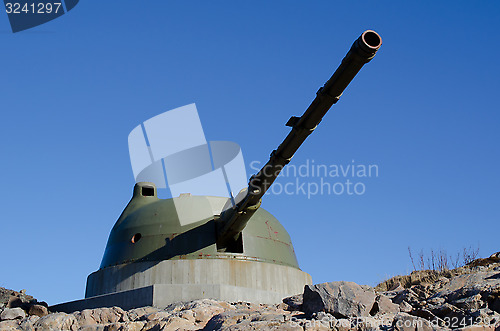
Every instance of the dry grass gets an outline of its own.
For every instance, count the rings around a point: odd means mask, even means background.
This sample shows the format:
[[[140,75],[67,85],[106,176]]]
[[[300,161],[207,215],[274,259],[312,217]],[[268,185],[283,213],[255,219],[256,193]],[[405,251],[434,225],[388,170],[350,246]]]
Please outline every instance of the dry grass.
[[[425,283],[432,283],[438,280],[442,277],[450,278],[457,275],[469,273],[472,266],[485,265],[484,263],[488,263],[491,258],[485,259],[477,259],[479,252],[479,247],[475,248],[471,246],[458,253],[454,256],[448,255],[446,251],[442,249],[438,251],[431,249],[429,255],[425,255],[422,249],[415,257],[410,247],[407,248],[414,271],[409,275],[396,276],[382,282],[374,288],[378,291],[386,291],[393,290],[399,287],[406,288]]]
[[[416,259],[417,266],[410,247],[408,247],[409,255],[414,271],[432,270],[433,271],[443,272],[448,270],[452,270],[467,265],[476,260],[479,254],[479,247],[475,248],[471,246],[468,248],[463,248],[462,252],[459,252],[453,256],[447,254],[446,250],[442,249],[435,251],[432,248],[429,255],[425,255],[423,250],[420,251]]]

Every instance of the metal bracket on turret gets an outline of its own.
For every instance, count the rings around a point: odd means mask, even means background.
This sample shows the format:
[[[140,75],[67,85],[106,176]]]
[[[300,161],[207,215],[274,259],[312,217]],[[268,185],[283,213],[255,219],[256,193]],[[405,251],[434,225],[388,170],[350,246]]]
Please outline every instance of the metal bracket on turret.
[[[281,162],[285,164],[283,165],[287,165],[291,160],[291,158],[287,159],[277,154],[277,150],[273,150],[270,154],[270,160],[274,166],[277,162],[275,160],[283,161]]]
[[[284,124],[289,127],[295,127],[298,122],[299,121],[301,117],[293,116],[286,122],[288,123]]]
[[[336,104],[339,100],[342,95],[342,92],[340,95],[336,96],[335,97],[327,93],[323,92],[324,86],[322,87],[320,87],[316,93],[316,95],[324,98],[328,100],[333,104]]]

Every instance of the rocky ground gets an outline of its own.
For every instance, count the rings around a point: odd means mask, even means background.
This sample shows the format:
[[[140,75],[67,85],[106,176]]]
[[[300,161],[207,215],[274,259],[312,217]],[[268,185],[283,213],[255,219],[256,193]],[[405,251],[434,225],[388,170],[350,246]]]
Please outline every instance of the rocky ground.
[[[278,305],[260,305],[240,302],[232,303],[208,299],[173,304],[164,309],[145,307],[125,311],[117,307],[85,310],[68,314],[49,311],[46,303],[38,301],[25,293],[0,288],[0,330],[135,330],[139,331],[156,330],[399,330],[500,330],[500,252],[486,259],[479,259],[464,267],[445,272],[417,271],[410,275],[394,277],[380,284],[375,288],[356,284],[352,282],[334,282],[305,286],[304,293],[285,299]]]

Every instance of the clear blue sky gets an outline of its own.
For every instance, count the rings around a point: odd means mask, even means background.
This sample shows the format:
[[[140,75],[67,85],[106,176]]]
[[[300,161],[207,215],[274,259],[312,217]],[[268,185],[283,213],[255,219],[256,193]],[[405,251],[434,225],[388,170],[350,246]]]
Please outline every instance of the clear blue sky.
[[[0,286],[26,291],[50,304],[83,298],[87,275],[98,269],[110,229],[131,197],[134,180],[129,160],[127,138],[130,131],[141,122],[167,110],[196,102],[208,140],[230,140],[241,144],[247,166],[255,160],[264,162],[289,131],[284,125],[291,115],[301,115],[314,97],[317,89],[329,78],[354,40],[366,29],[374,29],[384,38],[381,51],[359,74],[316,131],[299,150],[291,163],[298,166],[312,159],[318,165],[377,164],[379,176],[362,180],[366,186],[365,195],[319,195],[309,198],[303,195],[269,195],[262,205],[282,222],[292,237],[301,268],[312,275],[314,283],[343,279],[373,286],[387,277],[412,271],[407,249],[445,249],[453,255],[464,247],[479,246],[483,257],[499,250],[499,171],[500,113],[498,103],[500,76],[498,32],[500,27],[500,3],[496,1],[358,1],[354,2],[312,1],[81,1],[71,12],[51,22],[27,31],[12,35],[5,12],[0,13],[0,36],[2,43],[0,86],[2,125],[0,132],[0,169],[3,179],[0,192],[2,245]],[[277,182],[284,184],[294,178],[282,178]]]

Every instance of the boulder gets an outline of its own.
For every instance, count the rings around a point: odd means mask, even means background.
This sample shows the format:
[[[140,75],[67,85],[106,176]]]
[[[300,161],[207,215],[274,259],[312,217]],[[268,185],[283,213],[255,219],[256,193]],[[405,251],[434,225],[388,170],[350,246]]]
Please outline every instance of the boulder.
[[[477,324],[491,325],[495,325],[500,328],[500,314],[497,313],[493,311],[488,308],[484,308],[473,312],[471,312],[470,316],[476,325]]]
[[[370,315],[374,315],[378,313],[383,313],[381,314],[390,313],[397,313],[400,311],[399,306],[398,304],[394,304],[389,298],[383,295],[377,295],[375,302],[370,312]]]
[[[399,304],[399,308],[401,312],[403,312],[408,313],[412,311],[413,307],[405,301],[403,301]]]
[[[177,316],[174,315],[169,318],[166,322],[165,326],[165,330],[200,330],[198,329],[200,328],[195,325],[194,318],[191,320]]]
[[[234,311],[227,311],[216,315],[211,318],[205,326],[204,330],[215,330],[224,328],[228,328],[237,324],[244,320],[249,319],[249,315],[250,315],[249,311],[239,310]]]
[[[273,328],[276,329],[295,329],[294,324],[298,327],[298,323],[293,323],[289,323],[288,319],[290,319],[283,314],[269,311],[265,309],[260,310],[242,309],[235,310],[230,310],[214,316],[210,319],[203,330],[217,330],[221,329],[224,330],[228,329],[235,330],[268,330]]]
[[[77,321],[74,315],[70,314],[62,313],[54,313],[43,317],[39,319],[35,322],[34,326],[36,330],[78,330],[79,326]]]
[[[470,325],[472,326],[467,326],[462,328],[456,329],[454,330],[459,331],[498,331],[499,329],[494,326],[476,325]]]
[[[487,302],[488,307],[492,310],[498,313],[500,313],[500,287],[497,287],[497,288],[486,291],[482,293],[483,297]]]
[[[49,313],[48,308],[42,305],[36,304],[34,304],[30,306],[28,312],[29,315],[34,315],[40,317],[46,316]]]
[[[442,330],[442,328],[435,327],[427,320],[420,317],[410,315],[406,313],[398,313],[394,318],[392,325],[395,331],[425,331]]]
[[[17,320],[6,320],[0,322],[0,330],[5,331],[18,330],[22,330],[19,324],[19,321]]]
[[[20,324],[20,328],[25,331],[35,331],[34,325],[38,320],[41,317],[34,315],[28,317],[23,319]]]
[[[292,310],[298,311],[302,309],[303,300],[303,296],[302,294],[298,294],[290,297],[285,298],[281,301],[287,305],[287,310]]]
[[[413,306],[417,304],[419,300],[417,294],[411,289],[406,289],[402,291],[401,291],[392,299],[393,303],[398,304],[399,304],[404,301],[408,303]]]
[[[166,311],[157,311],[159,312],[154,312],[150,314],[146,315],[141,318],[141,320],[150,321],[166,321],[172,316],[172,312]]]
[[[5,320],[9,320],[22,319],[26,317],[26,314],[23,309],[19,308],[5,308],[0,315],[0,320],[4,321]]]
[[[97,324],[93,325],[86,325],[79,328],[78,331],[104,331],[119,330],[118,326],[114,325],[116,324],[100,325]]]
[[[194,316],[195,320],[195,322],[200,324],[203,326],[214,316],[221,313],[225,311],[225,309],[221,307],[213,306],[209,306],[207,307],[198,307],[194,308],[191,310]]]
[[[435,296],[446,297],[450,299],[458,299],[473,295],[485,290],[492,288],[500,287],[500,274],[496,271],[489,271],[485,272],[478,272],[460,275],[452,278]]]
[[[23,303],[23,302],[20,297],[14,296],[10,296],[6,305],[6,307],[11,308],[22,307]]]
[[[418,308],[420,309],[414,309],[408,314],[415,316],[423,318],[430,321],[438,321],[438,319],[436,315],[427,309],[423,308]]]
[[[127,312],[128,317],[130,321],[145,320],[145,316],[152,313],[158,312],[159,310],[160,309],[156,308],[150,306],[146,306],[148,307],[143,307],[132,309]]]
[[[170,330],[166,328],[166,326],[167,322],[163,321],[149,321],[144,325],[142,330],[140,331],[149,331]]]
[[[331,314],[337,318],[369,316],[375,303],[376,296],[373,289],[363,288],[359,285],[353,282],[338,281],[313,285],[306,285],[304,289],[303,300],[303,311],[309,315],[315,312],[323,311]]]
[[[482,298],[481,294],[477,294],[468,297],[457,300],[453,302],[453,305],[459,308],[469,310],[477,310],[481,308],[484,308],[485,304],[482,300]]]
[[[117,323],[114,325],[118,326],[117,330],[136,331],[140,331],[144,330],[144,325],[145,327],[146,322],[140,321],[136,321],[134,322],[129,322]],[[82,329],[78,330],[80,331]]]
[[[433,319],[431,318],[437,317],[441,319],[449,319],[463,317],[463,315],[462,310],[461,310],[455,306],[448,303],[442,303],[444,304],[436,305],[431,305],[427,306],[427,309],[420,309],[422,310],[429,311],[434,315],[427,319]],[[427,318],[427,317],[420,315],[422,317]]]
[[[87,309],[80,312],[76,312],[72,314],[80,326],[100,324],[114,323],[121,322],[125,322],[129,321],[127,313],[122,308],[118,307],[113,307],[111,308],[105,308]]]

